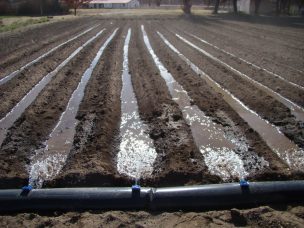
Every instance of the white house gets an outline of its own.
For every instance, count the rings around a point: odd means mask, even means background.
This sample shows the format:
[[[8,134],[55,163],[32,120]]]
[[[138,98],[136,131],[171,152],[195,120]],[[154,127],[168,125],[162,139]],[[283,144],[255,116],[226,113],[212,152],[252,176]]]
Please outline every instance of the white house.
[[[89,8],[96,8],[94,9],[103,8],[109,8],[107,9],[116,8],[138,8],[140,4],[139,1],[140,0],[94,0],[90,2],[89,3]]]

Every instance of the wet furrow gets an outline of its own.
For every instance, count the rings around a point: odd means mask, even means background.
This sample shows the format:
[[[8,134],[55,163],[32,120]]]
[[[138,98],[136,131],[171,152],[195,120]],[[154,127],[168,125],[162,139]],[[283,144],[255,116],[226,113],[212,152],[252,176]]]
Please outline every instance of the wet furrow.
[[[126,35],[128,22],[122,21],[116,25],[121,28],[105,50],[94,71],[87,85],[84,96],[79,108],[76,118],[78,121],[72,147],[65,164],[59,174],[54,180],[45,181],[46,186],[56,187],[105,186],[120,186],[124,183],[117,171],[117,163],[116,159],[119,148],[119,128],[121,115],[120,96],[122,86],[121,83],[124,37]]]
[[[173,101],[164,79],[160,76],[159,71],[156,67],[153,60],[146,47],[144,42],[139,23],[135,23],[133,30],[134,38],[130,43],[129,53],[133,57],[129,59],[130,63],[130,72],[135,93],[138,102],[140,118],[148,125],[148,133],[154,141],[154,145],[157,153],[157,157],[154,163],[154,170],[151,178],[142,179],[140,183],[145,183],[146,185],[163,186],[191,183],[203,183],[218,182],[220,179],[208,171],[208,168],[204,162],[203,157],[196,146],[189,127],[183,117],[183,115],[177,104]]]
[[[299,93],[304,90],[304,87],[296,83],[300,83],[298,82],[293,82],[283,76],[277,74],[262,67],[258,66],[257,65],[237,56],[218,47],[195,35],[186,32],[186,34],[195,39],[191,39],[190,38],[191,42],[198,43],[194,41],[196,40],[201,41],[201,45],[198,44],[199,46],[209,52],[210,52],[217,57],[217,58],[222,59],[225,55],[224,56],[214,51],[216,50],[227,55],[226,56],[225,61],[226,62],[236,68],[241,68],[246,71],[244,72],[247,73],[251,73],[251,76],[258,76],[259,81],[262,83],[265,81],[265,83],[269,82],[271,80],[272,83],[268,83],[272,88],[276,88],[277,90],[281,90],[279,82],[280,82],[280,80],[290,85],[290,86],[285,89],[290,89],[294,92],[295,89],[295,93]],[[214,50],[208,48],[208,46],[213,48]],[[254,70],[258,70],[259,71],[254,71]],[[298,89],[302,91],[296,90]],[[294,87],[298,88],[296,89]],[[241,63],[246,63],[244,64]],[[254,68],[252,69],[249,68]],[[273,84],[276,83],[275,85]]]
[[[95,22],[97,23],[88,23],[88,25],[84,24],[77,25],[67,28],[59,34],[57,33],[42,41],[33,42],[33,44],[27,47],[23,48],[19,48],[19,49],[9,53],[5,56],[0,59],[0,68],[1,70],[0,75],[1,85],[16,75],[20,70],[22,68],[26,65],[44,55],[51,50],[70,39],[89,29],[101,23]]]
[[[39,94],[44,88],[61,69],[67,64],[84,48],[96,39],[103,33],[105,29],[103,29],[89,39],[82,45],[75,50],[71,55],[61,63],[51,72],[46,75],[27,93],[1,120],[0,118],[0,146],[2,145],[3,141],[5,138],[8,130],[22,114],[25,110],[36,98]]]
[[[245,40],[241,40],[236,36],[231,37],[229,34],[224,33],[218,30],[211,29],[211,26],[201,26],[199,23],[198,26],[202,29],[193,29],[192,25],[185,21],[180,21],[178,28],[196,35],[220,47],[262,67],[268,69],[273,72],[277,73],[281,75],[285,75],[289,78],[294,82],[299,82],[301,77],[304,75],[294,70],[290,73],[290,68],[286,68],[285,65],[287,65],[294,68],[301,69],[303,68],[303,63],[299,60],[303,57],[295,57],[295,53],[291,50],[282,50],[278,47],[270,49],[269,47],[262,43],[256,40],[247,39]],[[173,27],[177,27],[175,23],[169,22],[171,23],[166,23],[166,26]]]
[[[77,123],[76,115],[78,111],[80,103],[83,98],[85,89],[94,69],[100,58],[104,50],[108,45],[116,34],[118,27],[110,36],[100,48],[97,53],[90,65],[87,69],[82,76],[81,80],[69,100],[68,104],[55,127],[52,131],[47,141],[43,143],[46,146],[35,151],[35,155],[31,159],[29,181],[30,185],[40,188],[45,180],[53,179],[59,173],[65,162],[71,149],[74,140],[75,130]]]
[[[289,99],[281,95],[281,92],[277,92],[273,90],[267,86],[261,83],[254,79],[254,77],[251,77],[236,69],[230,65],[214,56],[206,51],[178,34],[175,34],[176,36],[188,45],[212,60],[221,65],[233,73],[247,80],[259,89],[263,90],[266,93],[283,104],[290,109],[291,113],[295,116],[298,121],[304,122],[304,111],[303,107],[302,107]],[[301,98],[299,98],[297,102],[302,103],[303,102]],[[294,92],[298,92],[300,91],[296,91]]]
[[[146,23],[148,36],[151,37],[150,41],[156,54],[168,70],[174,77],[179,84],[183,86],[192,100],[191,105],[197,105],[213,122],[221,125],[229,139],[236,139],[243,146],[246,153],[242,153],[242,151],[235,151],[242,159],[246,170],[255,170],[255,174],[247,176],[251,180],[262,180],[265,178],[270,177],[277,179],[288,174],[287,166],[267,145],[263,140],[229,105],[222,97],[222,96],[197,75],[189,66],[166,45],[156,33],[153,25],[149,27]],[[263,167],[263,171],[259,173],[258,167],[262,166],[256,159],[256,153],[259,157],[263,157],[269,164],[269,167]],[[248,148],[247,152],[245,148]]]
[[[35,153],[35,151],[46,146],[42,143],[48,139],[51,132],[60,118],[62,113],[66,107],[73,92],[77,87],[83,74],[95,56],[100,47],[112,30],[112,28],[104,32],[84,48],[67,63],[61,70],[57,72],[33,102],[22,114],[19,118],[8,131],[7,136],[0,149],[1,166],[0,173],[1,183],[0,188],[7,187],[17,187],[28,182],[29,168],[31,158]]]
[[[30,27],[22,31],[11,32],[7,33],[0,33],[0,43],[4,43],[7,44],[0,47],[0,68],[6,68],[10,65],[19,61],[24,64],[28,57],[41,53],[45,52],[46,49],[56,45],[57,42],[62,42],[67,36],[76,34],[92,26],[99,21],[95,19],[81,18],[76,19],[54,22],[55,23],[42,24],[38,26]]]
[[[258,113],[263,118],[280,128],[281,131],[290,139],[303,148],[304,146],[304,140],[301,122],[296,120],[296,118],[287,107],[270,96],[262,90],[257,88],[247,80],[235,74],[219,64],[216,63],[198,52],[194,52],[192,47],[188,45],[171,33],[160,27],[162,32],[176,48],[191,60],[196,65],[202,69],[216,81],[221,85],[226,88],[252,110]]]
[[[162,34],[158,32],[159,35],[162,39],[169,47],[172,50],[178,55],[186,62],[188,63],[193,70],[215,89],[222,94],[224,99],[229,103],[234,110],[238,112],[241,117],[255,130],[259,133],[266,142],[269,147],[283,160],[293,169],[298,170],[302,170],[304,162],[304,150],[300,148],[283,135],[276,127],[270,124],[259,116],[255,112],[251,110],[247,107],[238,99],[226,89],[225,89],[208,75],[205,73],[194,64],[176,49]]]
[[[3,118],[13,107],[17,105],[24,96],[47,75],[51,74],[51,72],[56,71],[60,64],[64,61],[77,50],[80,46],[85,44],[85,42],[98,33],[98,32],[105,27],[100,26],[87,33],[70,43],[58,49],[47,57],[27,68],[11,80],[4,84],[0,86],[0,98],[3,102],[0,108],[0,118]]]
[[[140,118],[139,116],[137,100],[135,96],[130,74],[129,73],[129,67],[128,54],[130,38],[131,38],[131,29],[129,29],[125,41],[124,48],[123,71],[122,78],[121,107],[120,142],[119,152],[117,156],[117,168],[118,172],[127,175],[136,180],[136,181],[151,175],[153,171],[153,164],[157,155],[152,140],[147,133],[147,127]]]
[[[25,69],[41,60],[42,59],[46,57],[50,54],[66,44],[70,43],[71,42],[92,30],[94,28],[98,26],[96,25],[92,27],[85,30],[73,37],[54,47],[38,57],[27,63],[18,69],[6,75],[2,78],[0,80],[0,85],[1,85],[7,82],[17,75]]]
[[[247,157],[243,156],[244,162],[236,152],[243,154],[249,154],[246,139],[242,141],[227,135],[221,125],[213,122],[211,118],[207,116],[195,105],[190,104],[193,102],[184,89],[173,77],[159,60],[151,46],[149,39],[142,24],[142,30],[145,43],[159,70],[161,75],[165,81],[169,90],[173,100],[177,103],[182,111],[184,118],[191,129],[194,140],[201,153],[203,154],[205,162],[211,174],[218,175],[222,180],[227,181],[237,179],[243,179],[254,172],[263,170],[263,168],[268,166],[268,162],[252,153]],[[249,163],[249,160],[256,162],[256,166],[252,169],[245,170],[244,163]]]

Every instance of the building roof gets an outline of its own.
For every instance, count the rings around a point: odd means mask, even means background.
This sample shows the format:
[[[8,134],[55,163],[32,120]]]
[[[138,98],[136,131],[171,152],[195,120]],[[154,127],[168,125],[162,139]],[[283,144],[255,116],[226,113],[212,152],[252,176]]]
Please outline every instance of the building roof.
[[[105,4],[118,3],[125,4],[130,2],[133,0],[95,0],[88,2],[91,4]]]

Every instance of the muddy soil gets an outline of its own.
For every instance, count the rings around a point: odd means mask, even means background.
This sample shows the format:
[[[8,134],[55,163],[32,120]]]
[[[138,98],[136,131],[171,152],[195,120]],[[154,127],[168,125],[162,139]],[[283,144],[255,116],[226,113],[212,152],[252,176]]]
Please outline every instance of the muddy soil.
[[[285,227],[303,227],[304,219],[304,207],[301,205],[274,205],[272,206],[263,206],[250,209],[236,209],[202,212],[185,212],[181,211],[175,212],[156,212],[134,211],[130,211],[84,212],[80,213],[76,212],[61,213],[57,212],[45,214],[39,213],[23,213],[11,215],[4,215],[0,216],[0,227],[84,227],[82,226],[90,227]]]
[[[239,38],[239,34],[244,32],[232,33],[227,31],[233,25],[225,27],[217,28],[217,26],[212,26],[203,18],[194,18],[191,20],[181,20],[178,26],[170,21],[167,21],[166,26],[170,28],[172,26],[196,35],[217,46],[225,50],[249,61],[257,65],[267,69],[295,83],[297,83],[303,86],[304,84],[302,79],[303,75],[303,57],[303,51],[298,52],[297,50],[286,48],[283,51],[281,45],[276,45],[265,43],[263,39],[251,38],[251,36],[240,35],[244,37]],[[301,47],[303,44],[303,31],[299,34],[297,34],[297,39],[302,41]],[[266,36],[265,31],[255,31],[262,36]],[[250,30],[250,28],[242,28],[242,31]],[[290,38],[286,38],[285,41],[291,43]],[[280,36],[276,36],[271,40],[276,40]],[[193,23],[196,23],[195,27],[192,27]],[[199,29],[194,29],[197,25]],[[284,32],[284,29],[280,30]]]
[[[86,89],[84,98],[80,106],[77,118],[79,120],[72,150],[66,164],[61,173],[54,181],[46,184],[52,186],[107,186],[120,185],[123,181],[128,182],[128,180],[122,180],[116,170],[116,160],[117,149],[119,141],[118,137],[119,133],[120,113],[120,101],[123,43],[127,30],[127,26],[121,28],[122,22],[119,25],[120,29],[105,51],[90,80]]]
[[[72,53],[103,28],[101,25],[97,27],[88,33],[82,36],[70,43],[60,48],[51,54],[47,57],[38,62],[21,72],[9,81],[2,85],[0,85],[0,99],[3,101],[0,108],[0,118],[3,118],[7,112],[8,112],[35,86],[44,76],[51,72]]]
[[[293,170],[269,148],[261,135],[254,131],[224,99],[173,52],[165,45],[155,31],[159,31],[189,59],[242,101],[245,105],[276,126],[293,142],[304,149],[304,129],[286,106],[264,92],[217,63],[205,57],[176,37],[174,33],[181,33],[197,46],[205,48],[209,52],[263,84],[275,89],[298,104],[303,105],[303,92],[292,88],[286,83],[259,72],[244,64],[239,64],[236,60],[202,44],[185,33],[189,31],[199,35],[203,35],[210,39],[217,35],[231,39],[235,31],[225,33],[229,24],[220,25],[214,22],[200,22],[187,19],[172,19],[160,20],[156,18],[143,20],[137,19],[122,19],[104,21],[101,25],[42,60],[0,87],[0,118],[6,115],[41,78],[52,70],[74,50],[103,28],[108,28],[105,32],[83,50],[54,77],[8,132],[7,136],[0,149],[0,188],[18,188],[27,183],[29,166],[33,153],[43,145],[65,109],[71,95],[77,86],[83,73],[87,69],[99,48],[116,27],[120,29],[105,50],[87,86],[77,116],[78,123],[72,149],[64,167],[56,178],[45,183],[44,187],[109,186],[129,186],[135,180],[117,172],[117,155],[119,151],[120,140],[121,102],[123,47],[128,28],[132,29],[129,51],[129,71],[138,105],[140,118],[147,126],[147,133],[152,140],[157,153],[157,157],[153,167],[152,175],[139,181],[143,186],[169,186],[224,182],[217,176],[211,175],[203,157],[196,145],[190,127],[187,123],[178,105],[172,98],[166,84],[145,45],[140,27],[144,24],[154,51],[165,66],[179,84],[185,89],[192,100],[190,105],[196,105],[215,123],[220,125],[229,137],[237,139],[248,147],[248,155],[237,151],[244,161],[247,170],[251,170],[258,161],[246,160],[249,153],[256,154],[267,161],[269,166],[249,175],[249,180],[286,180],[303,178],[303,172]],[[28,46],[28,60],[41,51],[54,45],[99,22],[97,17],[59,24],[44,25],[50,28],[49,40],[38,39],[37,46]],[[249,39],[249,44],[260,54],[259,44],[265,43],[265,38],[254,36]],[[24,43],[16,38],[16,46],[25,44],[33,37],[24,31]],[[250,49],[244,48],[233,41],[230,47],[245,52]],[[302,33],[298,31],[293,31],[290,40],[297,40]],[[63,31],[69,24],[72,28],[61,35],[54,35],[56,30]],[[275,52],[269,43],[270,47],[262,51],[270,56]],[[291,49],[284,58],[288,58],[293,52],[299,57],[298,51]],[[270,38],[281,32],[274,28],[270,32]],[[239,39],[249,36],[253,31],[247,31]],[[259,36],[266,30],[255,29]],[[41,34],[46,29],[42,26],[37,29]],[[11,62],[5,70],[16,65]],[[242,24],[236,29],[246,29]],[[287,51],[283,46],[278,52]],[[13,46],[8,46],[8,50],[14,50]],[[88,20],[87,26],[82,25]],[[235,178],[228,181],[237,181]],[[288,37],[287,31],[284,37]],[[219,38],[213,40],[218,42]]]
[[[71,37],[75,36],[79,33],[93,26],[104,23],[94,20],[90,21],[78,20],[72,27],[72,22],[66,23],[61,22],[55,23],[46,32],[46,28],[42,27],[36,28],[34,32],[41,36],[32,37],[31,42],[27,42],[28,34],[23,37],[18,37],[19,34],[12,34],[0,35],[0,41],[8,45],[4,45],[8,52],[2,51],[0,58],[0,70],[1,68],[0,78],[1,78],[18,69],[27,63],[31,61],[55,47],[64,42]],[[22,43],[23,45],[19,47],[17,43]],[[18,47],[16,50],[16,46]]]
[[[163,28],[159,27],[160,31],[168,38],[170,42],[174,43],[175,47],[179,50],[188,58],[201,69],[224,87],[226,88],[243,102],[251,109],[258,113],[262,117],[280,128],[283,133],[289,138],[297,143],[300,147],[304,147],[303,127],[301,123],[293,116],[288,108],[278,101],[266,93],[239,76],[228,70],[220,64],[215,62],[201,54],[176,37],[173,33],[167,31]]]
[[[91,19],[85,18],[78,18],[80,19],[55,22],[47,25],[43,25],[36,27],[31,27],[22,32],[21,31],[4,33],[0,34],[0,43],[5,45],[0,45],[0,65],[1,73],[0,77],[2,77],[4,73],[3,70],[10,69],[12,68],[12,64],[20,63],[21,64],[27,61],[28,58],[33,58],[57,45],[64,40],[70,35],[77,33],[85,28],[92,26],[98,23],[103,24],[103,22],[92,18]]]
[[[74,50],[104,27],[108,28],[104,33],[85,48],[55,76],[9,130],[6,138],[0,149],[0,188],[19,188],[28,183],[30,162],[35,150],[42,148],[58,121],[79,81],[101,46],[118,26],[119,30],[102,55],[87,86],[77,116],[78,122],[72,148],[65,165],[57,177],[44,183],[44,187],[115,186],[129,186],[134,183],[133,179],[117,172],[117,155],[119,151],[120,139],[121,103],[123,48],[128,28],[132,29],[129,51],[129,69],[141,119],[147,126],[147,133],[153,141],[158,156],[154,164],[152,175],[140,180],[141,186],[172,186],[224,182],[218,177],[209,173],[203,157],[196,145],[190,127],[185,120],[178,104],[173,101],[166,84],[145,45],[140,27],[143,23],[155,53],[177,82],[185,89],[192,100],[190,105],[196,105],[215,123],[221,125],[228,136],[240,140],[248,146],[248,153],[255,153],[267,161],[269,166],[249,176],[249,181],[270,180],[291,180],[304,178],[304,172],[293,170],[269,148],[261,135],[254,131],[220,95],[201,78],[183,61],[165,45],[155,31],[159,31],[188,58],[263,118],[276,126],[297,145],[304,148],[304,132],[303,125],[297,121],[288,108],[267,94],[215,62],[208,59],[176,37],[171,31],[181,33],[192,42],[258,81],[303,106],[303,92],[291,87],[284,82],[256,70],[195,40],[183,32],[190,32],[236,55],[249,60],[260,66],[267,67],[285,78],[303,86],[303,49],[296,46],[303,43],[303,30],[283,23],[281,27],[261,21],[255,23],[245,20],[238,22],[230,18],[222,24],[223,18],[212,17],[206,18],[181,18],[160,20],[160,18],[100,20],[96,18],[86,18],[39,26],[24,32],[0,35],[1,44],[7,42],[8,46],[0,45],[1,76],[28,61],[35,58],[52,47],[97,23],[102,22],[99,27],[62,48],[14,78],[0,87],[0,118],[6,115],[11,108],[46,74],[51,71]],[[0,227],[42,227],[46,226],[95,227],[107,226],[162,227],[190,226],[196,227],[213,226],[236,227],[303,227],[304,219],[304,211],[303,204],[299,203],[295,205],[274,205],[262,206],[250,209],[234,209],[204,212],[122,211],[107,211],[30,213],[4,214],[0,216]],[[246,161],[246,154],[242,157],[248,169],[255,166],[255,161]]]
[[[190,69],[188,65],[181,60],[176,54],[171,51],[167,51],[166,45],[161,40],[154,32],[149,32],[148,35],[152,37],[151,41],[154,49],[161,60],[166,66],[166,67],[181,85],[188,91],[189,95],[193,100],[193,103],[197,105],[201,110],[211,117],[213,121],[221,124],[227,133],[238,139],[242,139],[249,144],[249,151],[257,152],[259,156],[264,157],[269,163],[269,169],[263,170],[263,174],[259,173],[253,174],[250,178],[256,179],[263,178],[274,175],[278,171],[281,173],[277,176],[288,173],[286,164],[283,163],[268,147],[258,134],[252,130],[250,126],[240,118],[236,112],[222,99],[220,95],[215,92],[204,80],[200,78]],[[152,26],[147,26],[147,31],[153,31]],[[248,164],[249,168],[254,164]],[[285,172],[281,171],[285,169]]]
[[[190,128],[186,123],[178,106],[172,99],[164,81],[159,74],[159,72],[155,65],[144,44],[139,22],[134,29],[133,38],[130,45],[130,69],[135,92],[138,101],[140,117],[147,123],[150,128],[149,135],[154,141],[155,148],[158,154],[158,156],[155,162],[153,176],[158,178],[152,182],[157,185],[170,185],[174,183],[185,184],[190,181],[217,182],[217,178],[207,173],[207,168],[200,153],[194,143]]]
[[[62,112],[63,112],[72,93],[76,88],[82,75],[94,57],[109,32],[107,31],[81,51],[76,57],[61,70],[39,95],[33,104],[24,112],[16,123],[12,127],[9,131],[7,136],[0,149],[1,165],[0,175],[3,180],[1,183],[0,188],[15,187],[28,183],[28,167],[31,157],[38,148],[43,147],[43,143],[47,138],[59,119]]]

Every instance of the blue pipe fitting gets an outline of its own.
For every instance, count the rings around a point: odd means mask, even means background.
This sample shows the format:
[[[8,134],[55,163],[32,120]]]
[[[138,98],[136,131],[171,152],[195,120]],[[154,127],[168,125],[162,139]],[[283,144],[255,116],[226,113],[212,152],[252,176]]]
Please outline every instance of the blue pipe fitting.
[[[132,193],[139,193],[141,189],[141,187],[139,185],[135,184],[136,185],[132,185]]]
[[[244,179],[241,179],[239,183],[240,183],[240,187],[243,188],[249,188],[249,182]]]

